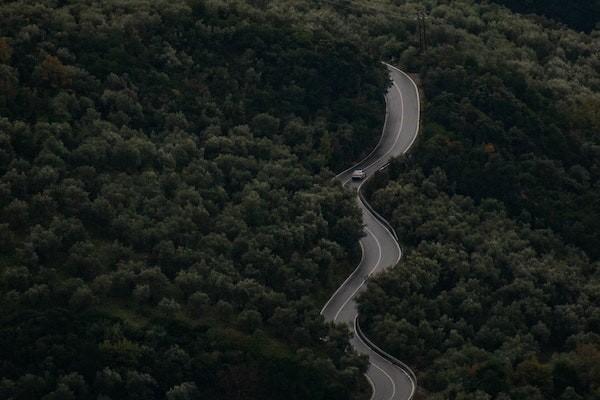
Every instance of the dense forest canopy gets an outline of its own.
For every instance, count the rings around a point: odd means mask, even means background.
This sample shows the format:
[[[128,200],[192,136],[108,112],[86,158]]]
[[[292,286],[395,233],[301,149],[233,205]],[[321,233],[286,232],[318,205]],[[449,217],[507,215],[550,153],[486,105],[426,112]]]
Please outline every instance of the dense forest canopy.
[[[429,1],[420,3],[426,9],[427,49],[419,50],[418,42],[400,39],[415,24],[405,16],[424,9],[415,2],[396,2],[397,6],[375,3],[390,10],[389,14],[368,14],[357,16],[374,22],[365,31],[394,23],[395,29],[378,34],[385,53],[419,74],[424,100],[423,128],[417,145],[407,159],[396,163],[368,187],[368,199],[394,226],[405,249],[404,258],[394,270],[372,281],[359,303],[364,329],[379,345],[416,368],[428,399],[596,399],[600,394],[600,310],[598,248],[600,217],[600,73],[599,31],[581,34],[552,21],[534,16],[520,16],[491,3]]]
[[[562,2],[562,16],[539,2],[495,2],[547,16],[520,15],[494,2],[433,0],[109,1],[3,1],[0,15],[0,398],[15,399],[289,399],[368,398],[364,360],[349,349],[347,329],[322,323],[319,307],[357,262],[362,226],[353,196],[330,179],[376,144],[384,117],[383,94],[388,84],[381,59],[418,74],[423,97],[423,130],[409,160],[400,160],[368,187],[368,197],[400,233],[406,255],[395,270],[371,282],[360,304],[366,332],[381,346],[415,367],[430,398],[473,399],[598,399],[600,362],[598,276],[600,209],[600,32],[593,29],[593,13],[580,18],[578,2]],[[417,13],[425,12],[426,43],[419,42]]]
[[[600,31],[594,30],[588,34],[577,32],[548,19],[518,15],[492,2],[479,3],[473,0],[445,1],[380,1],[320,2],[298,1],[277,3],[281,13],[318,24],[328,31],[339,31],[380,58],[397,63],[410,71],[419,72],[426,101],[423,118],[426,124],[421,147],[413,152],[427,173],[437,166],[445,171],[455,192],[471,196],[476,200],[491,196],[503,202],[511,216],[538,227],[551,228],[566,241],[582,248],[594,259],[599,257],[600,196],[599,177],[600,87]],[[420,45],[416,15],[425,11],[426,45]]]
[[[472,1],[405,1],[392,4],[382,0],[367,2],[362,8],[355,1],[346,23],[353,27],[348,33],[384,59],[393,60],[411,71],[419,72],[425,99],[423,119],[425,124],[420,147],[412,151],[428,174],[435,167],[443,168],[448,177],[452,191],[478,199],[492,197],[504,202],[510,215],[534,226],[551,228],[565,240],[582,248],[594,259],[599,258],[600,224],[600,146],[600,30],[584,35],[547,20],[543,24],[537,19],[513,14],[506,8],[490,3],[480,5]],[[416,15],[426,9],[427,49],[420,52]]]
[[[325,325],[319,312],[323,299],[354,264],[361,230],[360,214],[351,195],[331,182],[332,171],[348,164],[375,143],[383,118],[383,96],[387,81],[383,66],[353,42],[293,22],[287,17],[238,4],[172,1],[85,2],[21,1],[0,5],[0,210],[0,296],[0,397],[4,399],[84,399],[221,398],[235,399],[298,398],[345,399],[362,392],[365,361],[349,350],[346,330]]]
[[[465,398],[488,399],[595,399],[600,392],[600,264],[591,262],[580,250],[565,245],[549,230],[535,229],[511,220],[502,204],[496,200],[486,199],[477,205],[471,198],[459,195],[448,195],[448,180],[441,168],[426,177],[416,165],[396,163],[388,174],[379,177],[378,189],[371,194],[372,205],[389,217],[405,247],[404,259],[393,270],[370,282],[368,291],[360,298],[360,314],[372,339],[419,371],[420,383],[432,399]]]
[[[504,5],[515,11],[523,13],[534,13],[554,19],[563,23],[577,30],[590,31],[595,28],[597,29],[600,21],[600,1],[596,0],[571,0],[567,1],[553,0],[490,0]]]

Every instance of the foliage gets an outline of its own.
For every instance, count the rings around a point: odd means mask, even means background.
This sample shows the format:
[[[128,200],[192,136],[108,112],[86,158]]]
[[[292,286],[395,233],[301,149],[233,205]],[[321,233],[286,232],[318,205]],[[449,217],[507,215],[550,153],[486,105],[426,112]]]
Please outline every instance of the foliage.
[[[525,1],[511,0],[493,0],[508,7],[517,12],[537,13],[562,22],[577,30],[589,31],[595,28],[600,20],[600,2],[597,0],[573,0],[568,2],[564,2],[553,0],[529,0]]]
[[[492,2],[427,0],[324,2],[317,12],[315,2],[297,0],[291,6],[279,5],[292,15],[299,10],[312,10],[305,19],[318,21],[323,28],[331,31],[343,29],[345,35],[382,59],[401,65],[405,69],[418,73],[425,100],[422,117],[424,124],[419,147],[413,152],[427,174],[437,167],[445,171],[450,182],[450,190],[479,200],[492,196],[505,204],[512,217],[540,228],[550,228],[567,241],[582,248],[594,259],[599,258],[598,237],[600,193],[599,179],[600,81],[598,73],[600,57],[597,47],[600,32],[580,33],[539,17],[518,15]],[[426,13],[427,48],[421,52],[416,17],[421,10]]]
[[[390,220],[405,247],[404,260],[392,271],[373,281],[359,303],[367,333],[388,351],[417,368],[422,382],[432,398],[540,398],[598,398],[598,275],[599,176],[598,153],[599,127],[598,30],[583,34],[536,16],[520,16],[489,2],[461,1],[383,1],[353,2],[347,17],[355,35],[368,38],[365,45],[418,74],[423,97],[422,132],[408,159],[399,161],[367,188],[374,207]],[[420,50],[415,15],[421,10],[426,12],[427,48]]]
[[[411,162],[398,164],[370,189],[374,205],[387,216],[410,247],[401,267],[371,284],[361,303],[368,332],[389,350],[420,368],[424,384],[435,398],[593,398],[598,396],[598,270],[600,93],[598,34],[573,3],[559,19],[589,33],[579,33],[542,17],[518,15],[495,3],[469,0],[236,1],[196,0],[108,2],[5,1],[0,8],[0,398],[56,398],[283,398],[344,399],[358,393],[365,361],[349,350],[347,329],[324,324],[318,306],[355,262],[362,221],[352,195],[331,181],[332,175],[371,149],[383,124],[383,92],[388,84],[380,60],[391,61],[419,74],[424,97],[424,127]],[[427,48],[420,50],[416,14],[426,12]],[[536,3],[520,1],[521,11],[537,11],[558,18],[552,6],[541,11]]]
[[[370,282],[368,291],[360,297],[360,313],[372,339],[420,371],[420,382],[434,399],[457,398],[562,398],[573,392],[581,398],[592,399],[600,393],[600,337],[598,333],[600,265],[593,263],[579,250],[562,244],[559,238],[548,230],[534,229],[529,225],[512,221],[500,202],[488,198],[478,205],[469,197],[446,194],[447,178],[439,168],[427,177],[418,169],[411,169],[386,182],[386,176],[379,179],[386,185],[372,194],[373,206],[388,215],[406,247],[404,258],[395,268]],[[397,162],[393,175],[404,168]]]
[[[10,399],[57,398],[170,398],[286,398],[343,399],[357,391],[366,363],[349,349],[347,337],[324,323],[319,313],[322,294],[335,287],[335,278],[352,265],[361,231],[360,215],[352,196],[331,181],[332,171],[358,157],[376,140],[383,117],[383,92],[387,82],[383,66],[352,42],[292,21],[288,17],[233,3],[134,0],[120,3],[33,1],[5,2],[0,8],[0,156],[1,304],[0,397]]]

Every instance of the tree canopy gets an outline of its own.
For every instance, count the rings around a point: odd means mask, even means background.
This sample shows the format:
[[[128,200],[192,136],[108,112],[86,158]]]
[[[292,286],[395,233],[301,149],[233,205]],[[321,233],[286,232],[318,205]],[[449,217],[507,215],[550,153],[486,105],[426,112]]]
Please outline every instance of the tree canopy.
[[[359,299],[359,310],[365,329],[373,340],[417,370],[420,384],[436,399],[465,398],[563,399],[572,393],[580,398],[594,399],[600,391],[600,351],[598,287],[600,279],[598,262],[593,263],[578,249],[564,245],[557,236],[547,229],[538,229],[511,220],[502,203],[488,198],[477,204],[469,197],[446,194],[448,180],[440,168],[427,177],[417,168],[400,174],[372,194],[373,206],[389,217],[404,245],[404,257],[397,266],[369,283],[367,291]],[[392,168],[403,169],[399,163]]]
[[[363,392],[365,360],[350,351],[345,331],[325,324],[319,313],[321,303],[357,259],[357,239],[362,235],[360,214],[352,196],[331,180],[332,172],[362,155],[376,141],[383,119],[383,95],[388,81],[383,66],[355,43],[298,23],[285,16],[237,3],[166,1],[90,2],[18,1],[0,5],[0,205],[1,255],[0,260],[0,397],[8,399],[59,398],[96,399],[287,398],[344,399]]]
[[[593,13],[580,14],[580,1],[561,3],[559,16],[554,3],[460,0],[245,1],[196,0],[96,2],[86,1],[3,1],[0,15],[0,397],[10,399],[282,399],[330,399],[369,398],[365,359],[351,351],[347,328],[324,323],[318,309],[360,258],[357,240],[362,236],[361,215],[352,195],[330,178],[369,151],[377,141],[385,117],[383,94],[389,84],[381,59],[417,73],[423,97],[423,130],[410,159],[397,162],[367,189],[370,200],[393,224],[407,248],[401,266],[371,283],[360,304],[367,333],[386,349],[417,368],[425,388],[433,398],[593,399],[598,397],[598,285],[600,177],[600,57]],[[542,15],[520,15],[497,3]]]

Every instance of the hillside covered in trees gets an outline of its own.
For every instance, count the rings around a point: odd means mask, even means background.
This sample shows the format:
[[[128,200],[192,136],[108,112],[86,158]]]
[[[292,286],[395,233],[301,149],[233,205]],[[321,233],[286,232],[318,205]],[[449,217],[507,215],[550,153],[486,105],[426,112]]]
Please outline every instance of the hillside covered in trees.
[[[361,393],[365,361],[348,350],[346,330],[325,325],[319,312],[323,300],[355,263],[361,228],[360,214],[351,195],[331,182],[332,172],[373,146],[383,121],[383,92],[388,84],[383,66],[354,43],[296,23],[284,16],[240,4],[173,1],[84,2],[20,1],[0,5],[0,304],[0,399],[291,399],[346,399]]]
[[[406,254],[397,268],[371,282],[360,304],[364,328],[375,342],[416,368],[426,393],[433,399],[597,399],[600,394],[599,282],[600,200],[600,32],[547,14],[577,30],[543,17],[517,15],[496,2],[469,0],[291,0],[275,1],[133,0],[114,2],[32,0],[2,2],[0,15],[0,399],[332,399],[369,398],[368,386],[362,376],[367,363],[349,349],[347,329],[324,324],[318,309],[359,259],[360,214],[352,195],[330,180],[334,173],[353,163],[376,143],[384,120],[385,59],[419,75],[423,96],[423,129],[409,160],[400,160],[368,187],[367,195],[398,231]],[[425,12],[426,43],[419,43],[417,13]],[[543,13],[538,7],[515,11]]]
[[[368,290],[360,299],[360,314],[372,339],[419,371],[420,383],[432,399],[464,398],[489,399],[595,399],[600,389],[600,312],[599,304],[600,264],[592,262],[578,249],[564,245],[550,230],[533,228],[510,219],[502,203],[496,200],[486,199],[477,204],[470,197],[448,193],[448,179],[442,170],[437,169],[427,176],[417,167],[396,163],[388,175],[379,178],[386,185],[371,195],[373,206],[384,211],[397,231],[406,251],[403,259],[395,268],[370,282]]]
[[[401,53],[397,60],[419,73],[424,99],[423,127],[417,144],[408,157],[395,163],[368,186],[367,194],[372,204],[395,226],[405,251],[403,259],[392,271],[372,280],[359,304],[364,328],[375,342],[416,369],[429,399],[596,399],[600,394],[600,272],[598,245],[600,220],[600,73],[599,31],[582,34],[536,16],[521,17],[490,3],[430,1],[427,9],[428,48],[420,53],[392,34],[386,35],[386,54]],[[401,24],[403,11],[411,10],[411,1],[397,7],[397,24]]]
[[[533,13],[545,16],[561,22],[576,30],[585,31],[590,31],[595,28],[598,28],[597,24],[600,22],[600,1],[596,0],[571,0],[567,2],[556,0],[491,0],[506,6],[517,12],[524,13]]]

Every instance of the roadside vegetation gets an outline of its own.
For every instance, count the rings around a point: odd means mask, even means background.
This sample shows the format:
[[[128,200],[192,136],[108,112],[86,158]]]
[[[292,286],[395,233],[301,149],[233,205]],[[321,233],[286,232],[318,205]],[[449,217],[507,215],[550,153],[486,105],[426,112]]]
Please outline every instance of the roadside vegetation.
[[[424,99],[423,130],[409,160],[398,161],[368,188],[371,201],[396,227],[407,252],[398,268],[372,281],[360,304],[364,330],[381,346],[415,367],[430,399],[598,399],[600,366],[598,265],[600,233],[600,57],[593,13],[577,14],[578,2],[562,4],[566,24],[589,33],[580,33],[543,16],[520,16],[493,2],[425,0],[145,1],[4,1],[0,11],[0,399],[344,399],[370,396],[363,376],[367,363],[349,349],[347,329],[324,324],[319,308],[356,263],[362,226],[354,198],[330,179],[372,148],[381,132],[387,78],[382,59],[419,74]],[[426,13],[427,43],[419,43],[417,13]],[[577,13],[575,24],[565,18]]]
[[[325,325],[319,311],[323,301],[356,261],[362,221],[352,196],[331,181],[332,173],[373,147],[381,128],[387,79],[384,68],[356,44],[252,7],[226,3],[169,1],[88,2],[20,1],[0,5],[0,282],[0,398],[7,399],[282,399],[344,399],[361,394],[366,361],[349,350],[346,330]]]
[[[396,162],[385,176],[379,176],[379,188],[370,196],[373,206],[387,217],[398,233],[405,251],[402,261],[393,269],[370,282],[366,293],[360,297],[359,311],[371,339],[415,369],[421,386],[431,399],[595,399],[600,389],[600,314],[599,305],[600,263],[591,261],[580,249],[564,244],[559,237],[548,229],[538,229],[511,219],[502,203],[492,198],[476,202],[468,196],[449,194],[449,180],[440,168],[426,176],[418,166]]]
[[[397,161],[368,187],[368,196],[373,206],[387,218],[397,231],[405,251],[402,261],[391,271],[372,280],[360,301],[360,315],[371,339],[415,368],[428,399],[596,399],[600,394],[600,310],[598,249],[600,218],[600,96],[598,31],[583,35],[541,17],[521,17],[495,5],[466,2],[428,2],[428,49],[421,54],[392,37],[386,42],[389,47],[398,46],[399,62],[418,72],[424,97],[423,127],[420,138],[407,159]],[[409,9],[410,1],[397,10]]]
[[[563,23],[575,30],[589,32],[595,28],[598,29],[600,20],[600,0],[572,0],[568,2],[563,2],[559,0],[530,0],[526,1],[512,0],[490,0],[504,5],[517,12],[529,14],[539,14]]]

